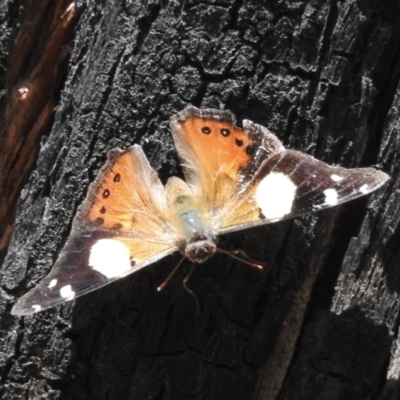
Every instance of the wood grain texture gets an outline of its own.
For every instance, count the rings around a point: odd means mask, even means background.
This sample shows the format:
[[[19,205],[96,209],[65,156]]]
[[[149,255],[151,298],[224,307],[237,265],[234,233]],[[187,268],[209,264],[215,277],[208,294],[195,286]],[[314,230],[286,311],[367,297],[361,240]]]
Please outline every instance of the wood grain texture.
[[[400,8],[396,1],[334,1],[322,0],[267,3],[256,0],[246,2],[215,1],[200,3],[189,0],[181,2],[77,2],[80,20],[75,30],[67,72],[52,126],[41,140],[35,167],[19,198],[15,229],[2,270],[0,301],[0,338],[1,398],[176,400],[184,399],[231,400],[354,399],[397,400],[399,393],[399,216],[399,144]],[[21,319],[8,314],[14,301],[47,274],[67,238],[74,215],[110,149],[139,143],[163,180],[180,173],[168,126],[168,117],[190,104],[200,107],[229,108],[241,119],[247,118],[274,131],[287,147],[303,151],[324,161],[347,167],[377,165],[392,176],[391,182],[369,199],[361,199],[330,211],[222,237],[220,248],[242,249],[268,266],[262,273],[221,255],[196,268],[189,282],[201,305],[201,314],[196,314],[196,304],[180,283],[191,267],[186,263],[161,294],[155,290],[180,259],[172,256],[123,280],[62,307]],[[13,43],[5,36],[17,33],[32,16],[14,6],[3,9],[2,24],[13,20],[13,25],[0,32],[0,45],[10,55]],[[1,54],[2,89],[6,91],[10,68]]]
[[[68,46],[78,15],[74,6],[68,7],[68,1],[62,0],[53,4],[46,0],[36,2],[26,2],[25,6],[19,8],[23,18],[20,29],[10,29],[12,38],[8,43],[8,64],[11,68],[4,70],[4,81],[2,101],[0,105],[1,115],[0,160],[0,190],[2,194],[0,201],[0,262],[2,262],[13,232],[17,199],[36,161],[41,138],[49,129],[57,104],[57,99],[64,76],[66,63],[70,52]],[[10,22],[6,20],[3,26],[4,37],[9,33],[6,29]]]

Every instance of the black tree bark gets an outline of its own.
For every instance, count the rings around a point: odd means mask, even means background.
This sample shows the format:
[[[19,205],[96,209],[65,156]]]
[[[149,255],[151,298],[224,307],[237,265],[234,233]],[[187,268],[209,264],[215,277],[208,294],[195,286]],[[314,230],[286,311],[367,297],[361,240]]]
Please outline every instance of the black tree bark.
[[[24,188],[19,198],[15,227],[3,266],[0,305],[0,358],[2,399],[117,399],[298,400],[367,399],[394,400],[399,398],[400,352],[399,326],[400,254],[399,151],[400,4],[394,0],[236,1],[102,1],[77,3],[74,9],[65,2],[3,3],[1,13],[0,56],[2,143],[0,150],[2,201],[0,205],[0,249],[5,252],[13,225],[11,219],[19,186],[6,179],[16,174]],[[267,264],[263,273],[220,255],[197,267],[189,284],[198,297],[202,313],[181,283],[190,266],[184,266],[161,294],[156,291],[180,258],[171,256],[126,278],[68,304],[30,317],[19,318],[9,315],[13,303],[48,273],[69,233],[73,217],[110,149],[139,143],[162,179],[181,174],[167,124],[168,117],[190,104],[201,107],[230,108],[240,119],[248,118],[273,130],[287,147],[302,150],[326,162],[347,167],[376,165],[392,176],[391,182],[368,199],[361,199],[326,212],[221,237],[220,248],[241,249]],[[65,58],[68,33],[79,13],[66,70],[58,71],[49,88],[41,86],[31,76],[47,52],[60,52],[55,64],[47,64],[44,76],[53,74]],[[16,141],[15,113],[26,99],[40,108],[17,117],[32,126]],[[66,32],[56,47],[45,47],[60,28]],[[16,51],[27,69],[13,70]],[[31,164],[32,149],[41,146],[33,171]],[[58,107],[49,125],[49,111],[58,97]],[[33,24],[39,14],[54,24]],[[17,46],[22,35],[31,46]],[[49,89],[53,96],[42,100]],[[20,155],[18,163],[9,154]],[[60,77],[65,79],[60,93]]]

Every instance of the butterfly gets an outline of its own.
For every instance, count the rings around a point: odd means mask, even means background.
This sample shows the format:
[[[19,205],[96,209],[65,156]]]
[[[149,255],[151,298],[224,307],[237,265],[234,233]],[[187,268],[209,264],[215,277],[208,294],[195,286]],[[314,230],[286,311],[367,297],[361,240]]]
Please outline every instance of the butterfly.
[[[176,251],[196,263],[203,263],[216,252],[216,236],[274,222],[331,207],[373,192],[388,180],[388,175],[373,168],[348,169],[328,165],[302,152],[285,149],[279,139],[266,128],[248,120],[242,121],[242,128],[235,126],[236,118],[231,112],[211,109],[200,109],[190,106],[170,118],[172,134],[186,180],[171,176],[164,188],[139,145],[135,145],[125,150],[115,149],[110,152],[106,163],[90,186],[86,197],[73,222],[71,233],[51,271],[37,286],[17,301],[12,310],[13,315],[25,315],[35,313],[76,298],[126,276]]]

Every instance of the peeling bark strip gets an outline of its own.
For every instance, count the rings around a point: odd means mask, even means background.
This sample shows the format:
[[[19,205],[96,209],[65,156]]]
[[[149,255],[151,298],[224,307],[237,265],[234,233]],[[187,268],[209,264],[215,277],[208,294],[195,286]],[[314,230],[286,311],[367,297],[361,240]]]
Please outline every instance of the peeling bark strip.
[[[398,71],[400,48],[400,1],[392,0],[205,1],[84,1],[79,2],[80,21],[75,34],[67,78],[52,126],[19,203],[15,227],[0,279],[0,365],[1,395],[3,399],[107,400],[398,400],[400,391],[400,267],[400,88]],[[156,290],[180,259],[171,257],[68,305],[29,318],[14,318],[9,312],[16,299],[36,285],[48,273],[70,231],[72,218],[110,149],[139,143],[163,180],[177,173],[177,159],[167,127],[169,117],[190,104],[204,108],[232,109],[239,120],[250,119],[273,130],[285,144],[333,164],[349,167],[376,165],[392,176],[387,185],[370,199],[294,221],[223,237],[218,246],[227,249],[244,249],[252,258],[266,262],[265,274],[219,255],[194,270],[189,283],[199,300],[202,313],[196,314],[196,305],[181,285],[191,266],[185,264],[160,295]],[[25,98],[25,82],[18,78],[8,86]],[[29,19],[9,6],[10,19],[22,24]],[[32,61],[40,58],[40,48],[30,51]],[[7,29],[0,30],[0,47],[6,40]]]
[[[9,70],[6,78],[7,90],[6,104],[3,105],[1,121],[2,130],[0,134],[0,243],[0,264],[2,262],[13,231],[16,203],[22,189],[35,163],[41,137],[47,131],[57,104],[58,93],[65,75],[66,64],[70,51],[68,45],[71,41],[73,30],[79,17],[74,4],[66,0],[56,2],[43,0],[39,1],[33,0],[26,8],[26,22],[22,26],[9,57]]]

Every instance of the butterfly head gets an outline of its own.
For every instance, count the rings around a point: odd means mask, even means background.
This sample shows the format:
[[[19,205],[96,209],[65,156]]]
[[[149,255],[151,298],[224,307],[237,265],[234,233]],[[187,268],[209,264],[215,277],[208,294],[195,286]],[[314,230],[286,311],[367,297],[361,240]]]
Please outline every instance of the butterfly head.
[[[211,237],[201,236],[191,242],[187,244],[184,251],[187,258],[193,262],[198,263],[202,263],[215,254],[216,248],[215,239]]]

